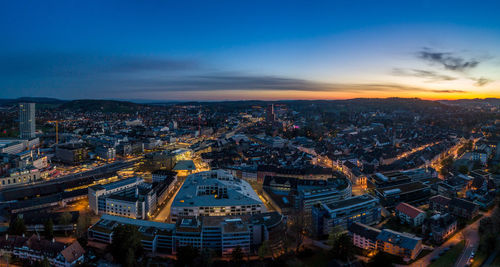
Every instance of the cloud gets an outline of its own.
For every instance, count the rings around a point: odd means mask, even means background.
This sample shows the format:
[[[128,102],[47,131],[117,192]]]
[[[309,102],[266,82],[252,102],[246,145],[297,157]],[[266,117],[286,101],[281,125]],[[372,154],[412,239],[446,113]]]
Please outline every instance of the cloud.
[[[453,93],[451,94],[458,93],[467,93],[467,91],[461,90],[428,90],[429,92],[438,93]]]
[[[263,90],[274,91],[290,91],[313,92],[349,92],[353,93],[372,92],[421,92],[444,93],[460,93],[466,91],[456,90],[435,90],[389,83],[362,83],[358,84],[328,83],[317,82],[303,79],[275,76],[261,75],[248,75],[241,73],[213,73],[203,75],[184,77],[178,77],[174,79],[153,79],[129,80],[123,81],[123,87],[132,92],[161,92],[184,91],[238,91],[245,90],[250,92]]]
[[[479,78],[471,78],[477,82],[473,85],[475,85],[479,87],[481,87],[494,81],[492,80],[487,78],[481,77]]]
[[[260,75],[241,72],[227,72],[213,71],[200,61],[161,57],[156,58],[144,56],[104,56],[85,54],[44,53],[34,54],[0,55],[0,86],[6,89],[1,93],[7,96],[14,94],[55,96],[60,97],[72,98],[76,96],[95,97],[103,96],[112,97],[124,97],[133,95],[140,98],[146,94],[153,95],[157,93],[170,93],[177,94],[185,92],[246,91],[250,96],[254,92],[268,91],[273,92],[283,91],[296,92],[319,92],[368,93],[372,95],[378,92],[390,92],[396,95],[420,92],[437,93],[459,93],[464,92],[459,90],[435,90],[390,83],[330,83],[277,75]],[[399,74],[410,75],[431,79],[450,80],[455,78],[430,71],[420,70],[396,70]]]
[[[415,77],[424,78],[431,82],[446,81],[456,80],[458,78],[442,74],[440,74],[434,71],[425,70],[417,69],[408,69],[394,68],[392,71],[393,74],[399,76],[410,76]]]
[[[474,68],[480,64],[479,60],[473,59],[466,59],[462,57],[449,52],[436,52],[429,48],[424,47],[422,50],[417,52],[417,57],[430,63],[435,64],[442,65],[445,69],[453,71],[463,72],[468,70]]]

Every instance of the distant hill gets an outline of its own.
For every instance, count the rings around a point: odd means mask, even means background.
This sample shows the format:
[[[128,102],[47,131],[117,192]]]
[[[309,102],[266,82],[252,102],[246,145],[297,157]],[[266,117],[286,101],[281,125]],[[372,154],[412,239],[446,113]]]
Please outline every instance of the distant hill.
[[[109,112],[126,113],[134,112],[138,110],[145,105],[125,101],[105,100],[74,100],[72,101],[68,101],[57,108],[61,109],[76,110],[86,112],[95,111],[99,111],[107,113]]]
[[[468,99],[448,100],[440,100],[439,102],[446,104],[457,105],[482,105],[486,104],[494,106],[500,106],[500,98],[489,98],[481,99],[475,98],[477,99]]]
[[[35,97],[20,97],[22,98],[12,99],[0,99],[0,106],[11,106],[16,105],[23,102],[35,103],[38,109],[52,108],[56,108],[66,102],[65,100],[55,99],[56,98]]]
[[[58,99],[53,98],[39,97],[20,97],[22,98],[10,99],[0,99],[0,104],[15,104],[23,102],[37,103],[46,104],[61,104],[67,101]]]

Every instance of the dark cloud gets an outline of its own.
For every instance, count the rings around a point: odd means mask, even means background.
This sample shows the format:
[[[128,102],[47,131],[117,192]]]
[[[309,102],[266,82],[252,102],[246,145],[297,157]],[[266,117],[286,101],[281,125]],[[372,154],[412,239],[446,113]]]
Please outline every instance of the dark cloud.
[[[487,78],[481,77],[480,78],[472,79],[476,81],[475,85],[481,87],[494,81],[492,80]]]
[[[443,81],[448,81],[455,80],[458,78],[442,74],[440,74],[434,71],[425,70],[417,69],[406,69],[394,68],[392,72],[394,75],[401,76],[409,76],[422,78],[427,79],[427,80],[432,82]]]
[[[450,93],[465,92],[458,90],[433,90],[396,84],[373,83],[357,84],[323,83],[302,79],[274,76],[247,75],[239,73],[214,73],[205,75],[184,77],[173,79],[150,80],[152,79],[123,81],[123,88],[128,91],[133,92],[163,92],[186,91],[239,91],[244,90],[249,92],[262,90],[275,91],[330,92],[350,92],[354,93],[363,92],[392,92],[396,93],[403,92],[421,92]]]
[[[436,52],[429,48],[423,48],[421,51],[417,52],[417,57],[426,61],[433,64],[437,64],[442,65],[445,69],[454,71],[463,72],[476,67],[480,62],[475,59],[466,59],[462,57],[449,52]]]
[[[429,92],[440,93],[467,93],[467,91],[461,90],[428,90]]]
[[[376,92],[394,92],[394,95],[404,92],[456,93],[462,91],[434,90],[389,83],[355,84],[327,83],[291,77],[267,75],[251,75],[246,73],[224,72],[209,72],[205,65],[197,61],[168,58],[163,58],[119,56],[105,56],[80,54],[48,53],[41,54],[0,55],[0,84],[4,89],[0,90],[0,95],[8,96],[19,90],[16,94],[28,95],[41,94],[51,96],[71,98],[78,97],[126,97],[132,95],[140,97],[146,94],[184,92],[247,91],[249,95],[262,90],[272,91],[329,92],[371,93]],[[450,80],[454,78],[433,72],[421,70],[410,70],[410,75],[431,79]]]

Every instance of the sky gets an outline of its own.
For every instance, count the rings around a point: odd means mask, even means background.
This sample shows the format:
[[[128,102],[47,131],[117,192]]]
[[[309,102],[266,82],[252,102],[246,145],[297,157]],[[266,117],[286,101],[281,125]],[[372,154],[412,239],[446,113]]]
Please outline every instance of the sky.
[[[162,100],[339,99],[363,97],[416,97],[426,99],[452,99],[500,97],[500,1],[447,1],[372,1],[353,0],[339,1],[243,1],[92,1],[52,0],[26,1],[0,1],[0,98],[35,97],[53,97],[63,99],[85,99]]]

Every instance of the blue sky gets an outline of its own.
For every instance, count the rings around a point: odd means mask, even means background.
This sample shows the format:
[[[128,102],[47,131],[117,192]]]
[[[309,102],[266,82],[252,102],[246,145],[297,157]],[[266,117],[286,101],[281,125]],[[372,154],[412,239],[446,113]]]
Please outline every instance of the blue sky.
[[[436,99],[484,97],[500,97],[500,34],[500,1],[352,1],[2,1],[0,5],[0,97],[41,96],[69,99],[84,98],[180,100],[269,99],[332,99],[358,97],[383,97],[394,96]]]

